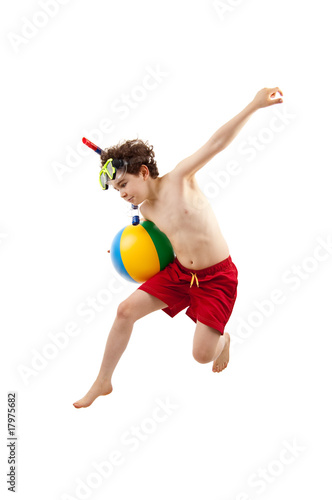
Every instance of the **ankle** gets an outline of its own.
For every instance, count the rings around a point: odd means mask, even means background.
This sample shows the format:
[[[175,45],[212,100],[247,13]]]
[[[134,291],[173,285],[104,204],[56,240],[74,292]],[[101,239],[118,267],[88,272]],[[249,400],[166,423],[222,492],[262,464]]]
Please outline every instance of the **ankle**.
[[[111,377],[109,375],[99,374],[97,377],[96,382],[97,382],[103,385],[111,385]]]
[[[226,344],[225,338],[222,336],[221,335],[219,340],[215,351],[213,360],[217,359],[220,355],[224,349]]]

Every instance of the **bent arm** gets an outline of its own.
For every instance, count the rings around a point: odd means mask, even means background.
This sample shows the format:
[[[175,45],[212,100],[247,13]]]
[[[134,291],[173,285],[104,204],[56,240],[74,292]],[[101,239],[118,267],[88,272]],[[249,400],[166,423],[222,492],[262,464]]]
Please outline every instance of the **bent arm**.
[[[193,175],[216,155],[228,146],[238,134],[254,112],[263,107],[282,102],[282,99],[271,99],[278,91],[282,96],[282,92],[278,88],[273,89],[263,89],[259,91],[253,100],[238,114],[228,122],[218,129],[211,137],[197,152],[181,161],[175,168],[174,171],[181,174],[185,177],[189,177]]]

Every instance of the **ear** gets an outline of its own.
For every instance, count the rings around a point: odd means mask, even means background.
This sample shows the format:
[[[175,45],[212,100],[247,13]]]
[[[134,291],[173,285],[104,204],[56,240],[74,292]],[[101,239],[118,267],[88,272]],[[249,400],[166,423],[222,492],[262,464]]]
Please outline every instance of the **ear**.
[[[148,167],[146,165],[142,164],[140,168],[140,172],[142,175],[144,180],[145,180],[149,177],[150,173]]]

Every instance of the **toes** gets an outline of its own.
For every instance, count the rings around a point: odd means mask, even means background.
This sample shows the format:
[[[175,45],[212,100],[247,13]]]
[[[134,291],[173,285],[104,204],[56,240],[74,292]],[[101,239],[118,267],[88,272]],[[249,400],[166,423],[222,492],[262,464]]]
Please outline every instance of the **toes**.
[[[228,366],[228,362],[225,362],[220,365],[218,364],[212,367],[212,371],[218,373],[222,371]]]

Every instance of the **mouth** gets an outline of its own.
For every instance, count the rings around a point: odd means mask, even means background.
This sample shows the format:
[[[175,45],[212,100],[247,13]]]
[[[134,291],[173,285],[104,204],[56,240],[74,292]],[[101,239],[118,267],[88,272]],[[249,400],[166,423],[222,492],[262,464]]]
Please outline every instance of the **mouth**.
[[[132,201],[134,197],[132,197],[126,201],[131,202]]]

